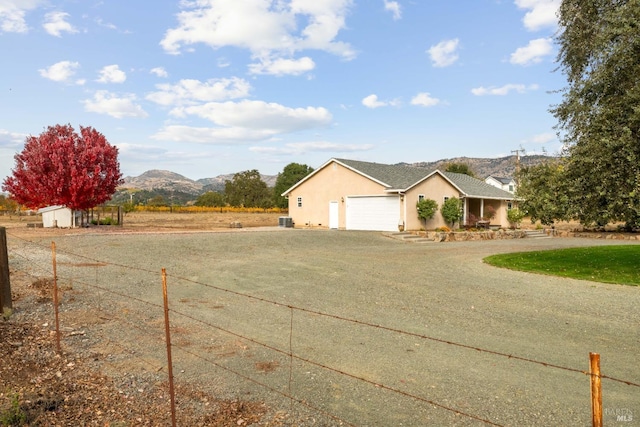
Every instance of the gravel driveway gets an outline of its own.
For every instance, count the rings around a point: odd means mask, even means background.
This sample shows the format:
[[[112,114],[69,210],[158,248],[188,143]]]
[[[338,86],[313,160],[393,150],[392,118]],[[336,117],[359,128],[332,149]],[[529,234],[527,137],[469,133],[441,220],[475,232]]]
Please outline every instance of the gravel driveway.
[[[62,323],[68,317],[86,332],[83,343],[111,360],[108,365],[96,357],[96,365],[115,376],[164,366],[167,352],[161,342],[163,313],[160,268],[167,268],[176,381],[198,382],[209,392],[234,398],[265,400],[273,410],[294,414],[293,425],[423,426],[428,425],[486,425],[484,421],[511,426],[591,425],[589,377],[577,371],[588,371],[590,351],[600,353],[603,374],[640,385],[640,288],[568,279],[498,269],[481,262],[484,256],[498,253],[582,246],[635,243],[563,238],[415,244],[394,240],[379,233],[271,228],[261,230],[179,234],[77,234],[55,236],[61,281],[74,290],[73,299],[63,299]],[[605,425],[640,425],[640,387],[603,379]],[[10,250],[36,256],[33,246],[9,237]],[[116,343],[146,360],[145,366],[110,347],[106,343]],[[14,269],[34,268],[23,256],[10,258]],[[90,311],[111,313],[96,322]],[[72,313],[82,309],[88,312],[82,321]],[[281,395],[292,395],[304,404],[288,400]]]

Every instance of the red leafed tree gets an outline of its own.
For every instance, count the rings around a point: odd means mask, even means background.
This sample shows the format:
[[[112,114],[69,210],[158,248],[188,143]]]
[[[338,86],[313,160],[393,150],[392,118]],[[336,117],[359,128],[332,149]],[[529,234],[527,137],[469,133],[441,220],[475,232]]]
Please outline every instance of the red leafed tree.
[[[110,144],[102,134],[90,127],[80,127],[80,135],[69,125],[49,126],[47,130],[37,137],[31,136],[27,138],[23,151],[15,156],[16,164],[12,172],[14,174],[3,181],[2,189],[10,193],[13,199],[19,203],[33,209],[54,205],[62,205],[75,210],[84,210],[92,208],[109,200],[120,183],[122,175],[119,170],[118,149]]]

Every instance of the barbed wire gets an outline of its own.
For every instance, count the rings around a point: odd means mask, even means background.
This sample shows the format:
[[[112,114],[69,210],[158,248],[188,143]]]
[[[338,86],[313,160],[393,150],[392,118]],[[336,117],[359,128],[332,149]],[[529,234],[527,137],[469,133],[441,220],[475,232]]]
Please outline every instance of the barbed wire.
[[[222,292],[285,308],[360,325],[379,329],[404,335],[449,345],[506,358],[539,365],[541,366],[592,376],[590,372],[580,369],[562,366],[557,364],[493,350],[483,348],[453,341],[398,329],[337,315],[283,303],[265,298],[233,290],[168,273],[167,277],[202,286]],[[104,263],[108,265],[154,274],[159,274],[156,271],[128,265],[104,261],[84,255],[63,250],[59,252],[89,260],[96,263]],[[621,379],[605,375],[600,375],[599,378],[635,387],[640,387],[640,383]],[[26,239],[17,236],[13,236],[19,239],[37,246],[46,247]]]
[[[301,399],[299,399],[289,393],[285,393],[275,388],[261,382],[242,373],[228,367],[222,365],[208,358],[193,352],[179,345],[172,345],[172,347],[176,347],[182,351],[202,360],[253,383],[258,385],[270,391],[278,394],[286,398],[296,402],[325,415],[351,426],[356,427],[358,426],[343,419],[320,408],[314,406]]]

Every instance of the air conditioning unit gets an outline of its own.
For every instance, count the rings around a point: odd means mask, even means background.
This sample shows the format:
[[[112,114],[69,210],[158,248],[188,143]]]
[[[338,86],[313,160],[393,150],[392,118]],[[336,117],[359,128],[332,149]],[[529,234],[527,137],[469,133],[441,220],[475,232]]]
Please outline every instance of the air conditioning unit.
[[[286,216],[283,216],[279,217],[279,226],[281,227],[285,227],[289,228],[293,227],[293,219],[290,217]]]

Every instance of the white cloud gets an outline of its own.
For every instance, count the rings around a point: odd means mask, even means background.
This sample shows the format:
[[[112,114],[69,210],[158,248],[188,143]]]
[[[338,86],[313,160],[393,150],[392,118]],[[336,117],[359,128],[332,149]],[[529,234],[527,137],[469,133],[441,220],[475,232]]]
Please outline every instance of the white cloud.
[[[362,104],[367,107],[373,109],[381,107],[388,105],[386,102],[379,101],[377,95],[373,94],[370,95],[362,99]]]
[[[249,70],[250,74],[266,74],[279,76],[288,75],[299,75],[315,69],[315,63],[310,57],[304,57],[299,59],[289,59],[279,58],[274,60],[264,59],[259,63],[249,65]]]
[[[525,93],[529,91],[537,90],[539,88],[538,85],[533,84],[528,86],[523,84],[507,84],[500,87],[483,87],[473,88],[471,91],[473,95],[480,96],[491,95],[500,96],[504,96],[514,91],[518,93]]]
[[[105,28],[112,30],[118,30],[118,27],[114,24],[109,22],[105,22],[102,18],[96,18],[95,20],[96,24],[97,24],[102,27]]]
[[[536,31],[546,27],[556,28],[558,22],[557,13],[562,0],[515,0],[516,7],[529,10],[523,19],[524,27],[530,31]]]
[[[159,77],[161,77],[165,78],[169,76],[168,72],[162,67],[155,67],[150,70],[150,74],[151,73]]]
[[[549,38],[538,38],[540,39],[531,40],[527,46],[519,48],[513,53],[511,54],[510,61],[513,64],[525,66],[541,62],[544,57],[553,53],[553,41]]]
[[[295,52],[310,49],[325,51],[351,60],[356,54],[348,44],[336,40],[338,34],[345,26],[345,18],[354,0],[287,0],[200,0],[180,2],[183,9],[177,16],[179,26],[167,30],[160,44],[168,53],[177,54],[186,46],[202,43],[214,49],[229,46],[250,50],[254,59],[267,63],[267,59],[291,57]]]
[[[112,117],[117,118],[131,117],[144,118],[149,115],[144,111],[140,105],[136,104],[136,96],[133,94],[125,94],[122,96],[117,96],[107,91],[102,90],[95,93],[93,99],[89,99],[82,101],[86,111],[102,114],[106,114]]]
[[[398,21],[401,17],[401,8],[400,4],[396,1],[394,1],[384,0],[384,6],[386,11],[390,11],[393,15],[393,19]]]
[[[430,56],[434,67],[446,67],[451,65],[457,61],[458,57],[457,51],[459,44],[459,39],[445,40],[429,48],[427,52]]]
[[[429,93],[425,92],[418,94],[412,98],[411,103],[412,105],[428,107],[438,105],[441,101],[437,98],[432,97]]]
[[[96,80],[101,83],[123,83],[126,79],[126,73],[120,70],[118,65],[110,65],[102,68],[99,73],[99,78]]]
[[[546,132],[548,133],[543,133],[535,135],[529,139],[524,141],[522,143],[544,144],[557,141],[557,136],[555,133],[551,132]]]
[[[285,155],[300,155],[312,152],[357,152],[370,150],[374,148],[374,144],[344,144],[322,141],[314,141],[310,142],[288,143],[281,147],[268,147],[258,146],[250,147],[249,150],[253,152],[268,154]]]
[[[0,0],[0,31],[8,33],[12,32],[19,33],[24,33],[28,32],[28,26],[25,20],[26,13],[31,10],[35,9],[46,2],[43,0]]]
[[[223,103],[212,102],[202,105],[176,108],[170,113],[177,117],[185,117],[191,115],[206,119],[214,123],[216,127],[211,128],[182,126],[176,125],[166,127],[152,137],[163,140],[186,141],[215,144],[240,143],[254,140],[263,140],[279,134],[288,133],[327,126],[333,118],[327,109],[320,107],[292,108],[269,102],[244,100],[239,102],[228,101]]]
[[[18,133],[8,131],[4,129],[0,129],[0,149],[15,149],[20,147],[25,143],[26,138],[30,135]]]
[[[159,84],[155,86],[159,91],[148,94],[146,99],[165,106],[182,105],[192,105],[199,102],[223,101],[227,100],[247,97],[250,93],[251,87],[247,81],[236,77],[231,78],[219,79],[210,79],[205,82],[192,79],[187,79],[181,80],[176,84]]]
[[[81,65],[77,62],[65,61],[61,61],[57,63],[52,65],[47,68],[38,70],[41,76],[50,80],[58,82],[70,82],[71,78],[74,76],[76,71]],[[85,81],[80,81],[77,83],[81,84]]]
[[[42,25],[48,34],[61,38],[62,32],[67,32],[72,34],[78,32],[78,30],[65,20],[69,15],[68,13],[55,11],[57,12],[50,12],[45,15],[45,23]]]

